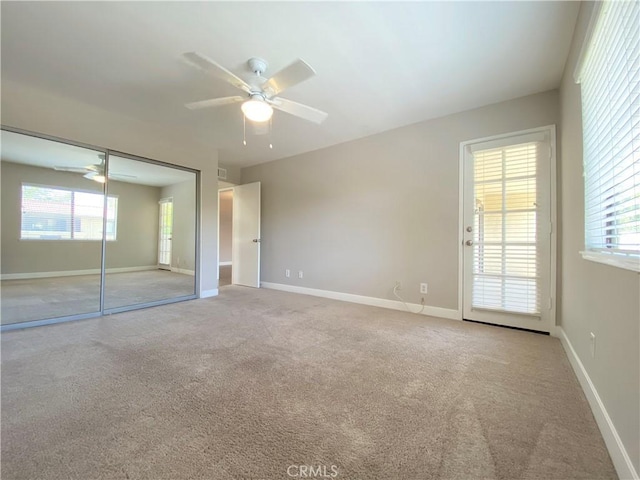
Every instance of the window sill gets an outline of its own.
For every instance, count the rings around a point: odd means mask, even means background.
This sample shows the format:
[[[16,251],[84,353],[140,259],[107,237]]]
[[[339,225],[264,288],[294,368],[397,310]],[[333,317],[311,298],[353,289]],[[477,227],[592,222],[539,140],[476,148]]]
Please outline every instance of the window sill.
[[[616,267],[640,273],[640,257],[623,254],[606,253],[593,251],[581,251],[580,253],[583,259]]]

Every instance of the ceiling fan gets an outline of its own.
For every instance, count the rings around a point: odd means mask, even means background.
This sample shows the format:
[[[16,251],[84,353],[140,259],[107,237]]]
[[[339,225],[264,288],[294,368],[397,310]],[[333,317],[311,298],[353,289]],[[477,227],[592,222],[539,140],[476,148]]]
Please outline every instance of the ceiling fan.
[[[241,108],[246,118],[254,122],[265,122],[271,119],[274,108],[303,119],[319,124],[327,118],[328,114],[318,109],[277,96],[283,91],[314,76],[315,72],[309,64],[299,59],[278,72],[268,79],[262,76],[268,66],[265,60],[258,58],[250,58],[247,63],[253,75],[247,82],[209,58],[196,52],[184,53],[185,59],[191,64],[211,75],[229,83],[238,89],[245,92],[244,96],[234,96],[217,98],[189,103],[184,106],[192,110],[243,102]]]
[[[106,179],[105,174],[105,154],[97,154],[101,162],[83,167],[65,166],[53,166],[54,170],[59,171],[78,173],[84,173],[83,177],[100,183],[105,183]],[[109,171],[108,178],[117,180],[120,179],[137,178],[136,176],[132,175],[112,173]]]

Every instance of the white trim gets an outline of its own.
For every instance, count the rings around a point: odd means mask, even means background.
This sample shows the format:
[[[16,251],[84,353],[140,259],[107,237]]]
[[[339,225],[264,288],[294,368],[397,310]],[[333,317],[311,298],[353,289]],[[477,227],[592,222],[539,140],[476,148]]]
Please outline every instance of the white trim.
[[[64,271],[42,272],[33,272],[9,274],[4,274],[0,275],[0,280],[16,280],[42,278],[48,278],[85,275],[100,274],[101,270],[98,268],[96,269],[74,270]],[[106,273],[122,273],[138,271],[158,270],[158,266],[154,265],[152,266],[142,266],[128,267],[110,268],[106,269]]]
[[[550,211],[550,256],[549,301],[551,302],[549,315],[551,316],[549,324],[550,331],[554,330],[557,324],[557,259],[558,239],[557,235],[558,229],[557,187],[557,150],[556,125],[550,125],[544,128],[549,128],[549,141],[551,152],[550,151],[551,158],[549,159],[550,165],[550,203],[549,207]]]
[[[580,253],[583,259],[616,267],[636,272],[640,272],[640,258],[628,255],[621,255],[613,253],[607,253],[592,251],[581,251]]]
[[[618,476],[622,479],[630,479],[639,480],[640,476],[638,475],[610,417],[598,393],[585,368],[573,347],[562,327],[557,327],[554,331],[554,335],[559,337],[572,367],[585,394],[600,430],[610,455]]]
[[[206,298],[218,296],[219,292],[219,291],[216,287],[216,289],[205,290],[200,292],[199,298],[203,299]]]
[[[186,275],[195,276],[195,272],[194,270],[179,268],[175,267],[171,267],[171,272],[176,273],[184,274]]]
[[[219,266],[230,266],[232,265],[232,261],[227,261],[223,262],[219,262]]]
[[[403,302],[399,301],[378,298],[338,292],[310,288],[290,285],[267,282],[261,282],[261,287],[271,289],[326,298],[348,302],[402,311],[408,311]],[[425,306],[422,312],[420,312],[421,315],[430,316],[454,320],[462,320],[461,312],[457,310],[431,306]],[[415,304],[407,304],[411,309],[420,310],[423,305]]]

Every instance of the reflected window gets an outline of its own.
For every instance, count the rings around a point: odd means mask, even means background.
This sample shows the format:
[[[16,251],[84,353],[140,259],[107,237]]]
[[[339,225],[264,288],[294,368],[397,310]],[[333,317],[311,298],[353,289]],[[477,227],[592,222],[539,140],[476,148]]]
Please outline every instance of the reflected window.
[[[21,217],[21,239],[68,240],[101,240],[103,231],[104,195],[97,193],[73,190],[56,187],[22,184]],[[107,211],[106,240],[116,240],[117,232],[117,214],[118,198],[110,195],[107,200],[108,206]]]

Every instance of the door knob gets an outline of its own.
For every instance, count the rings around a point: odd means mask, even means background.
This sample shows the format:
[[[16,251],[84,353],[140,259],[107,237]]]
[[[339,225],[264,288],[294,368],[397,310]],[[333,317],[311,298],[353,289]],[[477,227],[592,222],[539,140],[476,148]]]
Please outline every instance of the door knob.
[[[471,246],[473,245],[473,241],[471,240],[467,240],[465,243],[466,246]]]

